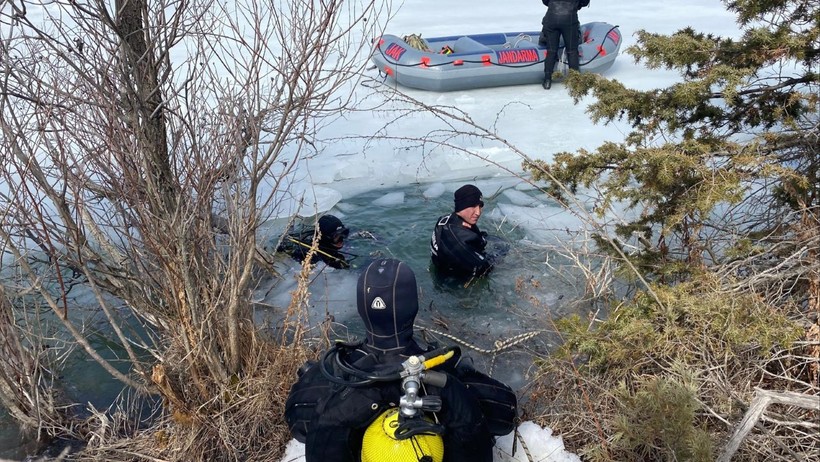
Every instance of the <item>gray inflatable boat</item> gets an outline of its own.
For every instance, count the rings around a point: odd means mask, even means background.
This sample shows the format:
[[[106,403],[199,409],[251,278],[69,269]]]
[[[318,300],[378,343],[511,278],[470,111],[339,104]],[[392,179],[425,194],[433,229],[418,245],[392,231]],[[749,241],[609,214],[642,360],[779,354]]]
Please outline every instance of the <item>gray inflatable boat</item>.
[[[429,38],[411,40],[410,35],[403,38],[393,35],[385,35],[375,40],[371,58],[379,71],[388,79],[406,87],[439,92],[478,88],[541,83],[544,79],[544,60],[547,50],[538,44],[540,31],[491,33]],[[618,26],[602,22],[592,22],[581,25],[580,72],[602,73],[611,67],[618,54],[622,40]],[[559,56],[563,55],[563,44],[559,51]],[[561,70],[560,59],[556,70]]]

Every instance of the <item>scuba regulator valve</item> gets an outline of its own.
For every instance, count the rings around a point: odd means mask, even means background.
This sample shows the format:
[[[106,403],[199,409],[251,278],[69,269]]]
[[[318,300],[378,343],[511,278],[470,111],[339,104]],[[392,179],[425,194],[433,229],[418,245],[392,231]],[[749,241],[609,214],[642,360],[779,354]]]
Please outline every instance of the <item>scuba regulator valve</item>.
[[[426,360],[424,355],[412,356],[402,363],[402,388],[404,392],[399,401],[401,416],[405,418],[412,418],[417,416],[420,412],[437,412],[441,410],[442,402],[440,396],[420,396],[421,382],[439,387],[444,387],[447,379],[446,374],[429,369],[442,363],[453,356],[454,352],[451,350],[446,353],[437,355]]]
[[[323,355],[318,365],[323,376],[332,383],[346,387],[367,387],[379,382],[390,382],[400,380],[403,394],[399,398],[398,424],[391,438],[403,440],[422,435],[440,435],[444,433],[444,427],[440,424],[431,421],[424,416],[424,412],[439,412],[442,407],[441,397],[433,395],[421,396],[423,383],[443,389],[447,382],[447,373],[430,370],[444,363],[459,351],[457,347],[443,348],[431,351],[423,355],[411,356],[401,363],[383,372],[378,373],[359,369],[350,361],[351,352],[355,352],[360,344],[338,342]],[[336,369],[343,373],[338,376]]]

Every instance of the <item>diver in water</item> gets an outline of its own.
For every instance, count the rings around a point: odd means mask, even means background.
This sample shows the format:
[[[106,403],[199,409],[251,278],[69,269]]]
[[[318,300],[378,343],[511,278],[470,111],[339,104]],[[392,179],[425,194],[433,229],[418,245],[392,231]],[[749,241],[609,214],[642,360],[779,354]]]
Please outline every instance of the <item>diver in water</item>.
[[[306,462],[406,462],[423,460],[433,462],[492,462],[493,437],[508,434],[514,429],[517,409],[516,396],[508,386],[474,369],[468,358],[462,358],[458,348],[449,348],[447,355],[437,356],[441,349],[423,348],[414,337],[414,321],[419,308],[415,274],[405,263],[394,259],[380,259],[371,263],[359,278],[357,286],[357,308],[366,330],[366,340],[356,343],[338,343],[324,353],[320,361],[308,363],[301,368],[298,379],[291,389],[285,406],[285,418],[295,438],[306,443]],[[436,380],[416,388],[411,387],[413,374],[407,373],[409,364],[419,365],[417,354],[441,359],[434,367]],[[406,417],[416,411],[435,414],[437,423],[421,418]]]
[[[487,233],[480,230],[477,224],[482,212],[484,205],[482,193],[476,186],[468,184],[457,189],[454,194],[454,212],[440,217],[436,223],[431,240],[431,259],[437,270],[442,274],[472,277],[477,277],[487,274],[493,267],[493,259],[486,254],[487,238]]]
[[[317,250],[314,254],[311,263],[321,261],[334,268],[340,269],[349,268],[350,264],[341,251],[349,234],[349,229],[345,227],[340,219],[333,215],[324,215],[318,221],[320,237]],[[287,235],[277,250],[281,252],[286,252],[299,262],[303,262],[312,244],[315,232],[311,229],[304,229],[297,233]]]

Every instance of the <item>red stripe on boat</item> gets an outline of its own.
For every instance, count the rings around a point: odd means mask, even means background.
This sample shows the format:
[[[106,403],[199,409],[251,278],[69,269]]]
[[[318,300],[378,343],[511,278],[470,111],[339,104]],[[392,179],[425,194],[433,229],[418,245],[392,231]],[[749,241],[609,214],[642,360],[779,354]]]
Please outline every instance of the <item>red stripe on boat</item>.
[[[455,66],[459,66],[463,65],[463,60],[461,59],[457,59],[452,62],[452,64]]]
[[[618,31],[613,29],[609,31],[607,35],[615,44],[619,43],[621,37]]]

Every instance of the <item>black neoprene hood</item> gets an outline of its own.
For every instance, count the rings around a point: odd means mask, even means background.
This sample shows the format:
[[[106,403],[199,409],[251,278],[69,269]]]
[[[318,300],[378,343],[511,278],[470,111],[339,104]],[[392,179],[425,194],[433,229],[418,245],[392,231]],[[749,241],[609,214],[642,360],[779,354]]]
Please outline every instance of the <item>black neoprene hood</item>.
[[[333,215],[324,215],[319,219],[318,223],[321,234],[321,242],[331,242],[338,236],[347,237],[349,233],[349,229],[345,227],[340,219]]]
[[[364,322],[367,333],[367,343],[378,350],[387,351],[405,348],[413,342],[413,324],[418,311],[418,298],[415,274],[405,263],[394,259],[379,259],[370,264],[359,278],[357,286],[357,303],[358,313]]]

